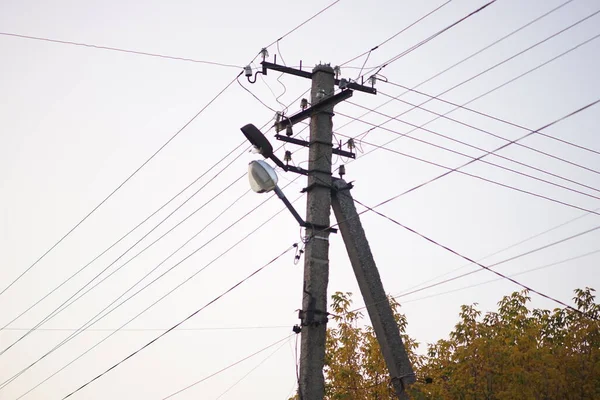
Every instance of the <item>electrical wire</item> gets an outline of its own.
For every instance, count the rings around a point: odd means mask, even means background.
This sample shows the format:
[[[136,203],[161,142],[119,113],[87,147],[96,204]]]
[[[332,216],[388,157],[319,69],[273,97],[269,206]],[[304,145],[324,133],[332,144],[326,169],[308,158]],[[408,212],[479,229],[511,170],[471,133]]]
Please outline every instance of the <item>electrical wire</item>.
[[[63,241],[108,200],[130,180],[171,142],[213,103],[243,74],[243,70],[219,92],[196,114],[176,132],[147,159],[98,204],[37,259],[0,292],[0,297],[33,268],[55,248]],[[332,3],[292,29],[275,41],[264,48],[267,48],[286,37],[300,28],[339,2],[341,0],[337,0]],[[86,46],[82,43],[61,41],[57,41],[53,39],[43,38],[13,34],[4,32],[3,35],[32,39],[43,40],[52,42]],[[105,48],[108,50],[123,50],[125,49]],[[100,47],[93,45],[87,45],[87,47]],[[149,53],[145,55],[160,56]]]
[[[513,82],[562,57],[576,49],[600,37],[600,34],[595,36],[575,46],[543,63],[538,65],[531,69],[505,82],[498,86],[479,95],[464,103],[463,106],[471,103]],[[480,73],[475,76],[468,79],[439,94],[438,96],[444,94],[486,72],[506,62],[505,60],[489,68],[485,71]],[[418,127],[421,128],[440,118],[441,117],[436,117]],[[395,118],[397,118],[411,111],[413,110],[411,109],[398,114]],[[394,119],[390,119],[376,126],[381,127]],[[418,129],[417,127],[405,133],[407,135]],[[584,169],[588,169],[587,167],[578,164],[574,165]],[[386,145],[398,139],[396,138],[384,143]],[[446,115],[459,108],[458,107],[443,114]],[[395,97],[399,97],[408,92],[408,90]],[[429,100],[418,105],[420,106],[426,104]],[[556,157],[552,155],[546,154],[550,157]],[[371,128],[367,133],[376,128]],[[391,98],[388,102],[394,101]],[[571,162],[563,160],[568,163]],[[420,84],[414,87],[422,85]],[[387,102],[381,105],[387,104],[387,103]]]
[[[449,4],[453,0],[449,0],[439,6],[418,19],[414,22],[398,31],[393,35],[389,37],[379,44],[359,55],[341,64],[343,66],[360,58],[371,53],[395,38],[428,17],[438,11],[445,6]],[[360,69],[363,70],[366,63],[366,61]],[[360,76],[360,72],[358,75]]]
[[[48,315],[25,334],[2,351],[0,355],[2,354],[41,326],[73,304],[124,267],[148,249],[170,233],[211,202],[231,187],[245,175],[242,175],[214,196],[172,227],[166,232],[124,263],[110,273],[72,301],[67,303],[72,299],[133,248],[184,205],[202,189],[217,177],[244,153],[242,153],[222,169],[202,187],[198,190],[166,217],[148,233],[122,254],[103,270]],[[241,199],[242,195],[235,200],[234,203],[227,208],[208,224],[176,251],[177,252],[219,218],[220,216]],[[171,254],[170,256],[143,277],[142,280],[144,279],[175,254]],[[240,147],[244,142],[239,145],[218,162],[211,169]],[[65,281],[51,292],[45,296],[34,305],[40,302],[65,283]],[[127,292],[126,292],[110,304],[96,316],[113,304]],[[185,188],[181,193],[201,178],[198,178]],[[9,322],[5,327],[16,320],[18,317]],[[33,307],[33,306],[21,314],[22,315]],[[75,275],[72,275],[70,279]]]
[[[59,308],[44,321],[44,324],[57,315],[65,310],[115,274],[158,242],[202,209],[208,204],[213,201],[231,187],[230,184],[208,201],[203,204],[182,220],[129,259],[124,263],[90,287],[84,292],[67,304],[63,308]],[[125,295],[129,291],[155,271],[172,257],[176,253],[182,249],[210,226],[220,217],[241,200],[249,192],[247,191],[238,197],[228,206],[212,220],[206,224],[203,228],[191,237],[172,254],[148,272],[134,285],[103,309],[97,316]],[[246,175],[242,175],[233,182],[236,183]]]
[[[419,87],[444,74],[478,55],[492,47],[507,39],[530,26],[551,14],[559,10],[575,0],[568,0],[555,7],[525,24],[503,36],[475,52],[437,73],[412,88],[414,89]]]
[[[484,157],[507,147],[512,144],[525,138],[541,130],[545,129],[579,113],[591,107],[600,102],[600,99],[599,99],[580,108],[564,116],[545,125],[538,129],[511,141],[493,150],[487,152],[457,167],[450,170],[404,192],[402,195],[413,191],[435,181],[479,160]],[[573,206],[574,208],[578,208],[584,211],[596,213],[590,210],[584,209],[579,207]]]
[[[554,12],[572,2],[574,0],[569,0],[556,7],[516,29],[479,50],[462,59],[450,66],[412,87],[413,90],[444,74],[501,42]],[[597,38],[594,37],[562,53],[547,61],[491,90],[471,100],[470,102],[463,104],[463,106],[472,102],[493,92],[534,71],[584,45]],[[390,99],[375,108],[378,109],[388,104],[394,100]],[[395,97],[398,98],[409,92],[409,89],[404,92]],[[360,116],[361,118],[369,114],[368,112]],[[351,121],[339,128],[341,128],[353,122]],[[380,125],[385,125],[388,121],[387,121]],[[493,68],[498,67],[497,63]]]
[[[423,20],[437,11],[452,1],[450,0],[433,10],[406,27],[402,29],[391,37],[390,37],[383,42],[376,46],[354,57],[340,64],[340,66],[344,66],[353,61],[369,53],[382,46],[399,35]],[[308,128],[308,124],[299,132],[294,135],[295,138],[301,133]],[[350,122],[343,125],[338,129],[340,129],[348,125],[354,121],[350,121]],[[360,116],[363,117],[367,114]],[[378,107],[384,106],[382,105]]]
[[[282,348],[287,344],[287,341],[283,341],[283,343],[261,361],[243,376],[231,385],[214,400],[217,400],[221,398],[227,393],[240,383],[253,372],[261,366],[273,356]],[[209,378],[207,377],[199,381],[195,382],[195,385],[202,382]],[[255,353],[248,357],[248,358],[253,356],[259,353],[260,351]],[[290,339],[292,335],[290,335],[285,338],[286,340]],[[244,361],[243,359],[238,362]],[[266,348],[262,350],[263,352]],[[270,346],[273,347],[274,345]]]
[[[467,107],[462,106],[458,104],[441,98],[437,96],[433,96],[421,91],[409,88],[400,84],[389,81],[384,81],[384,82],[391,85],[425,96],[456,107],[491,119],[518,128],[522,130],[531,131],[529,128],[495,116]],[[456,120],[426,108],[405,101],[387,94],[383,93],[379,89],[378,93],[387,97],[391,97],[403,103],[437,115],[441,117],[489,134],[492,134],[480,129]],[[600,151],[595,150],[548,134],[540,133],[541,136],[551,139],[576,148],[600,155]],[[523,145],[521,146],[537,152],[540,150]]]
[[[287,90],[286,86],[281,80],[285,73],[281,72],[277,78],[277,82],[282,86],[283,90],[283,92],[275,98],[276,102],[280,104],[283,107],[281,113],[283,116],[287,112],[288,106],[282,103],[279,99],[286,94]],[[281,59],[283,65],[286,66],[286,64],[280,50],[279,41],[280,43],[279,39],[276,44],[277,52]]]
[[[161,240],[198,212],[217,198],[245,176],[245,174],[239,177],[210,199],[180,221],[127,261],[115,269],[109,274],[86,291],[76,298],[74,298],[111,267],[146,238],[202,190],[235,162],[241,155],[241,154],[223,168],[204,185],[201,187],[145,234],[107,266],[94,276],[82,287],[64,301],[49,314],[40,321],[30,330],[0,352],[0,356],[31,334],[31,333],[69,307],[99,285],[109,278],[151,247]],[[42,300],[48,296],[47,294]],[[74,299],[71,303],[68,302]]]
[[[374,47],[368,52],[366,57],[360,69],[356,79],[354,79],[358,81],[365,66],[372,52],[378,48],[376,47]]]
[[[440,96],[449,92],[454,89],[467,83],[509,61],[547,41],[561,34],[583,22],[599,13],[600,13],[600,9],[563,29],[525,49],[502,61],[494,65],[462,82],[457,84],[437,95]],[[537,66],[533,69],[528,71],[492,90],[463,104],[463,106],[472,102],[484,95],[486,95],[529,73],[583,45],[595,39],[600,36],[600,34],[593,37],[546,62]],[[599,173],[597,171],[578,164],[567,161],[562,158],[562,161],[587,170],[591,172]],[[440,117],[437,117],[419,126],[422,127],[438,119]],[[401,116],[413,110],[415,108],[412,108],[396,116],[396,118]],[[430,99],[419,104],[421,106],[432,100]],[[456,108],[443,114],[445,115],[454,111]],[[410,130],[407,134],[408,134],[415,130]]]
[[[78,222],[65,234],[39,257],[35,262],[28,267],[20,274],[0,292],[0,297],[27,273],[33,268],[55,248],[62,242],[97,210],[128,182],[168,145],[215,101],[232,85],[243,72],[242,71],[220,91],[198,112],[165,142],[148,158],[99,203]]]
[[[486,266],[427,236],[370,207],[355,199],[354,201],[367,209],[418,236],[433,244],[446,250],[453,254],[462,258],[467,261],[480,267],[529,291],[554,302],[570,310],[594,320],[598,320],[586,313],[550,296],[532,288],[514,279],[491,268],[491,266]],[[574,238],[600,229],[600,225],[594,228],[573,236]],[[505,260],[500,263],[507,262],[528,254],[530,254],[534,251],[530,251],[518,256],[515,256]],[[547,248],[551,245],[547,245],[542,248]],[[494,265],[499,265],[499,262]]]
[[[493,156],[507,160],[545,174],[586,188],[600,193],[600,190],[596,188],[552,172],[517,160],[513,158],[494,153]],[[480,160],[480,162],[530,178],[539,181],[592,198],[598,198],[597,196],[550,181],[501,165],[485,160]],[[383,127],[378,128],[399,136],[392,141],[388,141],[384,146],[394,141],[403,137],[422,143],[459,155],[472,159],[475,158],[467,154],[421,139],[409,135],[409,133],[401,133],[391,129]],[[423,130],[430,133],[481,151],[487,151],[484,149],[465,142],[429,129],[423,127]],[[339,115],[376,127],[377,125],[365,121],[359,118],[355,118],[338,112]],[[396,119],[400,122],[413,126],[418,126],[398,119]],[[375,113],[386,116],[386,114],[373,110],[371,111]],[[368,108],[349,102],[349,103],[368,110]],[[366,144],[370,144],[364,140],[364,135],[361,141]],[[507,141],[510,139],[503,139]]]
[[[155,243],[166,235],[161,236],[158,240],[154,241],[150,246],[148,246],[143,250],[137,254],[132,258],[128,260],[125,264],[121,265],[118,269],[114,271],[95,285],[73,301],[65,306],[64,308],[60,309],[64,304],[70,300],[82,290],[90,283],[95,279],[107,269],[122,257],[125,253],[106,268],[99,274],[95,277],[82,288],[72,296],[63,303],[52,313],[42,321],[35,327],[7,348],[3,350],[3,351],[0,355],[10,348],[29,334],[42,324],[46,322],[71,305],[76,301],[78,300],[86,294],[90,292],[89,291],[97,286],[111,276],[117,271],[131,261],[138,256],[144,251],[146,250]],[[187,217],[182,221],[180,221],[177,225],[167,232],[167,234],[182,223],[183,222],[192,216],[190,215]],[[128,251],[134,247],[136,245],[151,232],[158,227],[157,225],[154,229],[147,234],[129,249],[128,250]],[[27,310],[24,312],[26,312],[32,308],[37,304],[47,297],[49,294],[40,300]],[[168,216],[160,222],[162,223],[163,222],[174,213],[177,209]],[[62,283],[59,287],[66,283],[66,281]],[[197,191],[192,197],[199,192]],[[178,207],[178,209],[179,209],[183,204]],[[239,84],[239,79],[235,78],[237,79]],[[240,147],[241,145],[236,148],[236,149]],[[222,172],[224,169],[220,171]],[[133,229],[135,230],[137,227]],[[10,322],[14,322],[14,320]],[[20,314],[23,315],[24,313]],[[232,163],[228,164],[231,165],[231,164]],[[108,251],[108,250],[109,249],[105,250]],[[243,141],[242,144],[244,143]],[[112,247],[115,245],[111,246]],[[73,277],[69,278],[70,279]],[[238,77],[239,78],[239,74]]]
[[[244,326],[222,327],[185,328],[178,329],[178,331],[209,331],[232,330],[247,330],[270,329],[281,329],[285,328],[289,329],[289,325],[274,325],[270,326]],[[114,332],[118,330],[120,332],[139,332],[162,331],[168,328],[126,328],[122,329],[112,328],[93,328],[89,329],[86,329],[86,332]],[[80,329],[74,328],[40,328],[35,331],[42,332],[70,332],[77,331]],[[27,331],[32,328],[7,328],[6,331]]]
[[[211,202],[237,181],[235,181],[224,190],[198,208],[173,227],[167,232],[108,275],[70,303],[64,306],[68,301],[72,299],[86,287],[120,259],[163,223],[184,205],[215,179],[238,159],[239,159],[245,151],[230,162],[214,176],[204,185],[190,196],[164,219],[156,225],[145,235],[104,269],[81,288],[35,326],[31,331],[33,331],[53,317],[67,308],[126,265],[142,253],[176,228],[205,206]],[[202,178],[209,172],[246,143],[246,140],[242,142],[189,184],[183,189],[123,236],[60,284],[1,328],[0,331],[6,328],[12,323],[29,311],[77,275],[128,236],[138,228]],[[15,342],[0,353],[2,354],[16,343]],[[29,332],[17,341],[21,340],[31,332]]]
[[[205,247],[222,234],[240,221],[241,219],[235,222],[227,228],[215,236],[153,280],[103,315],[103,313],[132,290],[151,274],[177,253],[241,199],[243,195],[239,197],[222,212],[218,214],[216,218],[211,221],[191,238],[173,252],[151,270],[138,280],[117,298],[111,302],[87,321],[76,331],[64,339],[58,344],[35,361],[4,382],[0,383],[0,391],[25,372],[52,353],[76,337],[88,328],[94,325],[160,279],[193,255]],[[43,322],[49,320],[88,293],[115,273],[117,269],[89,289],[62,309],[58,308],[46,318]],[[4,351],[11,347],[40,326],[41,322],[31,330],[21,337]],[[242,219],[248,215],[247,213]],[[120,268],[126,265],[125,263]]]
[[[477,175],[459,170],[467,164],[465,164],[457,168],[449,167],[439,163],[425,159],[406,153],[401,152],[387,147],[363,141],[364,144],[372,146],[375,149],[380,149],[400,155],[412,159],[432,165],[448,170],[445,174],[434,177],[430,180],[409,189],[400,195],[407,194],[424,186],[452,172],[456,172],[460,174],[474,178],[503,187],[509,189],[553,202],[559,204],[576,209],[597,215],[600,215],[600,212],[592,210],[559,200],[543,195],[523,189],[518,188],[514,186],[506,184]],[[364,154],[371,154],[368,152]],[[470,161],[476,161],[474,159]],[[345,136],[340,134],[338,135]]]
[[[585,213],[543,231],[537,233],[501,249],[480,258],[476,261],[480,262],[499,254],[500,254],[530,241],[546,234],[590,215],[590,213]],[[405,292],[415,289],[429,283],[470,266],[472,265],[468,263],[453,269],[443,274],[437,276],[413,286],[409,287]],[[600,207],[593,211],[599,211]]]
[[[492,66],[479,73],[465,81],[446,90],[438,95],[439,96],[448,92],[488,72],[527,52],[548,41],[575,27],[591,18],[600,13],[600,9],[583,18],[578,20],[574,23],[549,36],[542,40],[537,42],[530,46],[505,59],[499,63]]]
[[[600,197],[550,181],[498,164],[485,160],[478,160],[481,162],[513,173],[519,175],[557,187],[561,188],[568,191],[592,198],[600,200]],[[391,129],[382,127],[381,129],[412,140],[422,143],[474,160],[476,158],[469,155],[431,142],[400,133]],[[553,173],[507,157],[499,155],[494,153],[493,155],[544,173],[568,181],[579,184],[578,182],[569,179]],[[425,128],[424,130],[433,134],[465,145],[484,152],[488,151],[483,148],[471,145],[467,143]],[[354,117],[338,112],[336,114],[353,119]],[[367,108],[352,102],[347,103],[369,110]],[[365,124],[376,126],[376,125],[363,120],[359,121]],[[412,126],[417,126],[407,122],[399,121]],[[600,190],[589,187],[594,190],[600,192]],[[378,114],[383,114],[376,111],[372,111]],[[581,186],[587,186],[583,184]]]
[[[414,86],[413,89],[417,88],[451,70],[481,53],[503,41],[540,20],[560,9],[573,1],[574,0],[569,0],[563,3],[539,16],[491,43],[457,62]],[[480,95],[480,98],[514,81],[538,68],[540,68],[544,65],[557,59],[583,45],[588,42],[584,42],[537,67],[536,68],[521,75],[491,91]],[[393,100],[389,99],[373,109],[376,110],[392,102]],[[355,122],[355,120],[351,120],[339,127],[338,129],[343,128]],[[398,98],[409,92],[408,90],[395,97]],[[363,118],[371,112],[366,112],[358,118]],[[364,135],[371,131],[372,129],[362,134]],[[360,146],[360,141],[357,141],[357,146]],[[382,123],[381,126],[392,120]],[[363,56],[366,52],[362,54]]]
[[[526,274],[544,269],[576,260],[596,254],[600,253],[600,249],[594,251],[588,252],[583,254],[558,261],[508,275],[506,276],[513,277],[518,276]],[[404,304],[424,300],[430,298],[437,297],[443,295],[457,292],[487,284],[504,280],[503,278],[497,278],[482,282],[447,291],[413,299],[405,300],[401,303]],[[402,297],[405,295],[397,295],[392,297],[397,298]],[[482,269],[478,269],[477,272],[482,271]]]
[[[430,81],[451,70],[469,60],[517,33],[565,6],[574,1],[575,0],[569,0],[554,8],[523,25],[491,43],[477,51],[462,59],[452,65],[414,86],[413,89],[421,86]],[[388,100],[374,109],[378,109],[391,102],[391,100]],[[368,52],[366,52],[348,62],[353,61]],[[368,113],[361,115],[361,118],[367,115]],[[399,95],[399,97],[408,92],[406,92]]]
[[[533,131],[529,133],[486,153],[455,168],[446,167],[442,165],[394,150],[380,146],[371,144],[373,146],[397,153],[405,156],[411,158],[444,168],[449,169],[449,171],[428,180],[376,205],[374,208],[384,205],[398,198],[414,191],[422,187],[454,172],[458,172],[483,180],[521,192],[545,199],[590,213],[600,215],[600,213],[554,199],[541,195],[497,182],[475,175],[466,173],[460,169],[486,156],[502,149],[517,141],[521,140],[537,132]],[[600,100],[599,99],[580,108],[541,127],[537,131],[543,130],[579,113],[597,104]],[[312,238],[318,233],[337,226],[344,221],[341,221],[326,228],[313,233]],[[361,215],[362,213],[357,214]]]
[[[65,369],[100,345],[129,324],[145,313],[188,282],[200,273],[223,257],[250,237],[286,209],[282,209],[270,217],[256,228],[221,253],[211,261],[198,270],[140,312],[131,318],[114,331],[56,371],[17,398],[17,400],[23,397],[37,388]],[[123,301],[96,320],[90,324],[86,323],[79,330],[78,334],[89,328],[114,311],[126,302],[148,287],[195,254],[201,248],[198,248],[183,259]],[[60,343],[33,363],[13,376],[8,380],[13,380],[20,375],[64,344]],[[223,231],[216,236],[218,236],[235,225],[266,203],[270,199],[266,199]],[[1,389],[9,383],[7,379],[2,385]],[[72,337],[68,337],[64,342],[72,339]],[[291,203],[299,200],[300,196]]]
[[[137,355],[137,354],[153,344],[166,335],[177,328],[184,323],[197,315],[208,307],[216,302],[225,296],[245,282],[275,262],[288,252],[292,250],[295,246],[290,246],[267,263],[250,274],[222,293],[188,316],[135,351],[130,354],[101,373],[62,398],[63,400],[72,396],[116,368],[123,363]],[[285,338],[277,342],[278,343],[283,340],[287,340],[290,336],[286,336]]]
[[[0,331],[7,330],[9,326],[40,303],[59,289],[84,270],[126,238],[146,222],[154,216],[201,179],[219,164],[222,162],[242,146],[246,141],[242,141],[239,145],[232,150],[219,160],[190,183],[183,189],[171,198],[125,234],[96,256],[90,261],[61,283],[29,307],[0,328]],[[187,202],[190,198],[189,198],[183,203]]]
[[[492,0],[487,3],[446,27],[404,51],[385,62],[381,65],[371,70],[362,76],[368,75],[372,76],[376,75],[387,66],[408,54],[429,42],[445,32],[449,30],[473,16],[477,14],[497,1],[498,0]],[[371,73],[376,69],[378,70],[374,73]]]
[[[568,241],[598,230],[598,226],[559,240],[525,252],[489,265],[488,268],[492,268],[523,257]],[[477,269],[440,281],[439,281],[430,285],[413,290],[407,291],[395,297],[405,296],[416,293],[451,282],[456,280],[482,271],[482,269]]]
[[[592,190],[600,192],[600,190],[591,186],[579,182],[531,165],[521,162],[509,157],[503,156],[495,153],[494,156],[516,163],[549,175],[578,185]],[[431,113],[441,118],[447,119],[458,124],[462,125],[505,141],[511,140],[489,131],[477,127],[459,120],[454,119],[443,114],[438,113],[422,107],[418,108]],[[537,153],[553,158],[569,164],[576,164],[573,162],[565,159],[548,153],[527,145],[520,143],[515,144],[521,147],[526,148]],[[482,150],[482,148],[470,144],[425,128],[423,130],[433,134],[478,150]],[[421,129],[418,125],[412,124],[406,121],[372,110],[376,114],[391,118],[399,122]],[[395,100],[413,106],[417,106],[413,104],[379,91],[379,93],[387,97],[393,98]],[[356,103],[348,102],[353,105],[369,110],[369,109]],[[407,134],[402,136],[412,137]],[[526,130],[530,132],[533,130]]]
[[[323,13],[341,1],[342,0],[336,0],[330,4],[313,15],[309,18],[293,28],[282,36],[265,47],[266,48],[268,48],[275,44],[297,30]]]
[[[173,56],[155,53],[144,52],[119,48],[98,45],[79,42],[67,41],[48,38],[31,36],[5,32],[0,32],[0,35],[4,36],[20,38],[24,39],[42,41],[60,44],[74,45],[88,48],[113,51],[160,58],[181,61],[211,65],[216,66],[240,69],[243,67],[241,66],[224,63],[202,60]]]
[[[367,54],[369,54],[373,51],[377,49],[407,30],[415,25],[442,8],[453,0],[449,0],[428,13],[414,22],[393,35],[380,44],[361,54],[339,65],[343,66]],[[306,129],[306,127],[301,130],[297,135]],[[364,63],[361,69],[364,68]],[[572,1],[574,0],[569,0]]]
[[[274,113],[278,112],[277,111],[265,103],[247,88],[239,81],[239,76],[237,80],[237,81],[241,88],[242,88],[247,92],[262,105],[270,110]]]
[[[379,207],[416,190],[453,172],[463,173],[477,178],[525,193],[529,194],[555,202],[585,211],[589,213],[600,215],[600,213],[563,202],[530,192],[497,182],[475,175],[469,174],[458,170],[461,168],[478,160],[474,159],[466,163],[454,168],[446,167],[436,163],[418,158],[414,156],[403,153],[377,145],[372,146],[384,149],[412,158],[434,165],[444,168],[448,168],[449,171],[430,179],[378,204],[374,208]],[[560,118],[549,123],[538,129],[539,130],[545,129],[553,125],[579,113],[591,107],[600,101],[600,99],[588,104]],[[478,157],[482,158],[487,155],[506,147],[512,143],[508,143]],[[341,221],[326,228],[313,233],[313,236],[318,233],[337,226],[344,221]],[[536,132],[535,131],[514,140],[518,141]],[[358,213],[358,216],[366,211]]]

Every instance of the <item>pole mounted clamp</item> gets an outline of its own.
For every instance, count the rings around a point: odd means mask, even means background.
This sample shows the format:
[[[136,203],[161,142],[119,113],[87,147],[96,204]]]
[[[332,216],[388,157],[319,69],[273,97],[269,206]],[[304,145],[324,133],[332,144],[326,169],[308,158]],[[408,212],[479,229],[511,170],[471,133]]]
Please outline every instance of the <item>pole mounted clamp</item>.
[[[328,318],[329,313],[319,310],[314,309],[314,310],[308,309],[310,310],[298,310],[298,317],[301,321],[301,326],[318,326],[322,324],[326,324],[328,322]]]
[[[301,191],[301,193],[305,193],[310,191],[317,187],[319,187],[329,189],[335,189],[330,185],[325,184],[318,182],[313,182],[305,188],[304,187]]]
[[[411,373],[403,375],[398,377],[398,376],[391,378],[391,382],[394,387],[396,386],[396,383],[399,383],[402,390],[404,392],[407,388],[410,383],[414,383],[416,380],[416,376],[414,372],[411,372]]]
[[[345,185],[346,186],[338,187],[337,185],[333,185],[331,188],[332,190],[332,194],[333,194],[345,191],[349,191],[354,188],[354,186],[352,182],[350,182]],[[334,178],[334,180],[337,180],[337,178]]]
[[[337,233],[339,231],[335,228],[328,226],[316,224],[313,224],[309,222],[304,222],[304,224],[300,226],[304,227],[302,228],[310,229],[314,231],[321,231],[333,233]]]

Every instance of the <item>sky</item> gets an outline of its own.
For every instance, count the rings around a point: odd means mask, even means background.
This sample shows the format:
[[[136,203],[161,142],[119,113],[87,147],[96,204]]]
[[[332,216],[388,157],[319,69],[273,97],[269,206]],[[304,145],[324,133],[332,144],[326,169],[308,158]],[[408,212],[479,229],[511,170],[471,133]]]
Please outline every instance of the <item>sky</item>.
[[[495,269],[529,287],[571,306],[574,288],[600,288],[598,230],[583,233],[600,225],[600,140],[597,133],[599,104],[560,120],[600,98],[600,7],[594,0],[497,1],[434,37],[438,33],[487,3],[479,0],[365,2],[341,0],[310,20],[333,2],[219,1],[207,5],[189,1],[5,1],[0,1],[0,216],[0,399],[61,399],[197,311],[201,311],[71,397],[90,399],[120,398],[179,399],[289,398],[296,388],[296,338],[291,331],[302,301],[302,261],[295,263],[294,242],[302,246],[303,231],[275,195],[250,193],[246,174],[248,162],[261,157],[249,151],[239,128],[253,122],[279,147],[271,129],[275,112],[297,113],[311,81],[271,71],[252,84],[238,75],[268,45],[269,61],[309,70],[320,62],[341,65],[342,78],[368,77],[381,67],[376,80],[377,95],[355,92],[350,100],[336,106],[333,122],[336,141],[356,140],[357,160],[334,158],[334,171],[343,163],[356,200],[372,207],[557,120],[549,127],[539,132],[465,167],[377,207],[379,212],[464,256],[491,265],[516,256]],[[498,300],[522,287],[484,270],[439,285],[432,284],[481,268],[370,211],[360,216],[387,293],[397,296],[408,319],[407,331],[422,347],[447,336],[457,321],[461,305],[477,303],[482,312],[495,311]],[[329,293],[351,291],[356,308],[364,305],[339,233],[331,236]],[[304,178],[278,170],[280,185],[301,215],[305,214]],[[307,166],[308,152],[287,144],[296,165]],[[532,307],[553,308],[561,305],[530,292]],[[72,44],[92,45],[163,55],[167,58]],[[265,268],[217,300],[210,302],[266,264]],[[293,127],[299,138],[309,138],[304,123]],[[219,371],[267,347],[262,352],[219,373]]]

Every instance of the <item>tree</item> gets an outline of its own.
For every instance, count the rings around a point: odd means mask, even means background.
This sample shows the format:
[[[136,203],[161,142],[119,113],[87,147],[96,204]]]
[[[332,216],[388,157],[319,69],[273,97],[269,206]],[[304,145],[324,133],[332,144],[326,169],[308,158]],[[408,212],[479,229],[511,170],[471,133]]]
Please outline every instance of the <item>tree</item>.
[[[360,312],[351,310],[351,293],[336,292],[332,297],[331,314],[336,326],[328,329],[327,334],[325,367],[326,389],[326,399],[331,400],[351,399],[355,400],[378,399],[391,399],[395,398],[393,389],[390,385],[388,372],[373,329],[370,325],[362,327],[358,324],[364,315]],[[415,351],[419,344],[406,334],[407,318],[399,312],[400,304],[394,299],[390,297],[390,304],[409,357],[415,369],[421,365],[422,359]]]
[[[498,311],[483,314],[477,308],[477,304],[461,306],[459,321],[447,338],[428,345],[426,355],[417,355],[418,343],[406,334],[407,321],[405,316],[399,312],[400,304],[390,299],[398,327],[417,375],[417,383],[410,388],[409,394],[414,399],[500,400],[509,399],[600,399],[600,305],[595,303],[594,289],[576,289],[574,300],[578,311],[558,307],[554,310],[530,309],[526,306],[530,301],[527,291],[516,292],[502,298],[498,305]],[[334,324],[328,329],[326,352],[326,400],[354,399],[359,400],[374,399],[383,400],[394,399],[394,393],[390,386],[387,370],[372,327],[361,325],[363,313],[352,309],[351,293],[337,293],[333,294],[331,310]]]

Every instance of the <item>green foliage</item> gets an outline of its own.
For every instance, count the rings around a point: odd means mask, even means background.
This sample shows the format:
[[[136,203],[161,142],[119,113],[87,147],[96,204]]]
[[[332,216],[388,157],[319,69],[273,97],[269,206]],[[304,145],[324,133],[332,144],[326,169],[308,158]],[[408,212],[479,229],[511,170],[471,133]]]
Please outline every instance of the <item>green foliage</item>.
[[[561,399],[600,399],[600,305],[595,303],[594,289],[576,289],[574,301],[579,312],[570,309],[530,310],[527,306],[530,301],[527,291],[516,292],[504,297],[498,304],[498,311],[482,315],[476,304],[462,306],[458,322],[448,338],[429,345],[425,355],[416,354],[418,343],[406,334],[407,321],[405,316],[399,312],[400,306],[394,299],[390,300],[399,329],[418,378],[417,383],[411,386],[409,393],[414,400],[479,399],[495,400],[516,399],[556,400]],[[362,313],[351,310],[351,293],[338,293],[332,296],[331,312],[335,315],[327,334],[325,377],[326,381],[326,400],[396,399],[389,383],[389,376],[372,327],[361,325]]]

